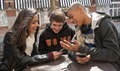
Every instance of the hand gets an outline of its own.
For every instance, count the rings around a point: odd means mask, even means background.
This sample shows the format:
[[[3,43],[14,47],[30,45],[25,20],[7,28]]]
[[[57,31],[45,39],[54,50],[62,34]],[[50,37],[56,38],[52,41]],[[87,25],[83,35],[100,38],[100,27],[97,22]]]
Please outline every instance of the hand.
[[[90,59],[90,55],[86,55],[88,56],[82,58],[78,56],[77,55],[76,60],[79,62],[77,63],[83,64],[87,63]]]
[[[61,46],[65,49],[69,50],[70,51],[78,51],[78,49],[80,46],[80,44],[75,40],[74,39],[74,44],[72,44],[68,41],[66,40],[62,40],[64,41],[60,41]]]
[[[62,54],[62,52],[53,51],[52,54],[53,52],[54,60],[55,60],[59,58]]]

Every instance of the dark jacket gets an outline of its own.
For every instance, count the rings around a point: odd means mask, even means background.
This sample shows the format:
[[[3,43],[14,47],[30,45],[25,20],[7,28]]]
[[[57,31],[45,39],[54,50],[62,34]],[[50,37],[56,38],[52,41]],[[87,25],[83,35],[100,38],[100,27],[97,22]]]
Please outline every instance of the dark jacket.
[[[54,51],[60,51],[62,48],[60,44],[60,41],[66,39],[69,41],[71,41],[72,37],[73,37],[75,32],[67,25],[67,24],[66,22],[63,26],[63,27],[59,33],[53,33],[55,32],[51,29],[50,24],[47,24],[45,29],[41,34],[39,38],[39,49],[38,49],[41,54],[48,53]],[[65,50],[64,52],[63,50],[63,54],[64,54],[68,51]]]
[[[94,41],[96,46],[96,48],[84,47],[80,47],[78,51],[79,52],[84,52],[91,55],[91,60],[104,61],[109,62],[119,71],[120,71],[120,48],[119,44],[120,42],[118,41],[119,39],[118,35],[119,35],[117,30],[115,26],[108,17],[109,16],[104,13],[94,13],[92,16],[92,21],[91,25],[92,23],[92,28],[94,32],[95,37]],[[75,59],[74,55],[75,57],[74,53],[70,53],[70,57],[72,55]],[[93,28],[94,26],[94,30]]]
[[[3,58],[1,62],[2,63],[0,67],[1,70],[4,71],[6,68],[6,71],[12,71],[14,68],[14,71],[21,71],[27,67],[27,66],[43,63],[54,59],[53,58],[53,57],[52,53],[41,55],[36,55],[38,54],[36,44],[35,46],[35,42],[33,46],[32,56],[30,56],[25,53],[20,52],[20,50],[16,47],[18,47],[17,44],[13,45],[10,43],[11,39],[11,38],[15,32],[14,33],[12,29],[11,31],[8,31],[5,36],[4,39],[4,53]],[[1,69],[4,68],[3,70]],[[52,57],[50,57],[51,55]]]

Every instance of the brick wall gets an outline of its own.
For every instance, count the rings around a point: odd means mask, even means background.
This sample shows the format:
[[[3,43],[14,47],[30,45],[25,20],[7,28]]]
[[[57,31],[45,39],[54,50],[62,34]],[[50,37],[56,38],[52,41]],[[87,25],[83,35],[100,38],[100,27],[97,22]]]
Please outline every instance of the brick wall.
[[[10,17],[16,16],[16,10],[14,8],[14,0],[5,0],[5,7],[7,16]]]
[[[16,10],[12,9],[11,10],[7,9],[6,11],[7,17],[17,16],[16,15]]]

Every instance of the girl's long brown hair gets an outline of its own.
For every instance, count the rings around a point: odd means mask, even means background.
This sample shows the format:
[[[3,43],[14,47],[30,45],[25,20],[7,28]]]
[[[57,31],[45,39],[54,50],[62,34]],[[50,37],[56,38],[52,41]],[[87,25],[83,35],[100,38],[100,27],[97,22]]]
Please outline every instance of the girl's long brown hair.
[[[22,52],[24,53],[26,48],[26,39],[29,34],[28,29],[28,27],[33,18],[34,15],[38,13],[37,12],[35,9],[25,9],[23,10],[19,13],[17,18],[14,24],[11,29],[15,31],[15,32],[11,39],[11,41],[12,39],[11,44],[16,45],[17,45],[18,49]],[[39,28],[39,26],[36,30],[35,37],[35,41],[37,41],[37,35]]]

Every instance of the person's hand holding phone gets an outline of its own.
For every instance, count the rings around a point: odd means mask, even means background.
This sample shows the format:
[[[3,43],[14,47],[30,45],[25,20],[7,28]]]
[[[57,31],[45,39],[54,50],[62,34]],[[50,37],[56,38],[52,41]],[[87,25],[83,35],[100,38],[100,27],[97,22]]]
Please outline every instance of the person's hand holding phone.
[[[80,54],[76,54],[76,56],[83,58],[87,56],[86,53],[78,53]]]
[[[76,59],[78,63],[83,64],[87,63],[90,59],[90,55],[86,55],[86,53],[78,53],[77,51],[76,55]]]
[[[58,59],[62,54],[62,52],[54,51],[52,52],[54,56],[54,60]]]

